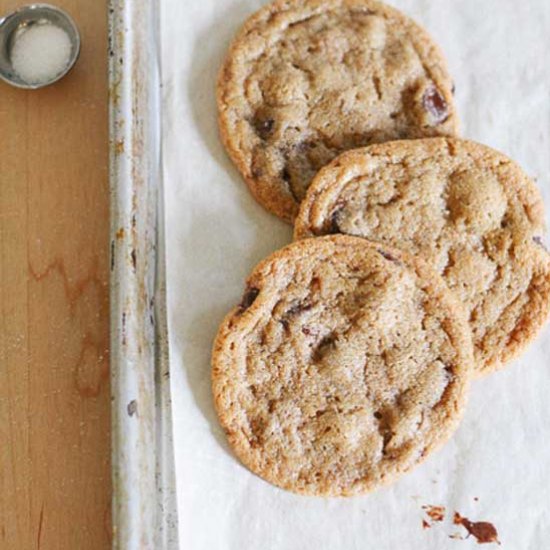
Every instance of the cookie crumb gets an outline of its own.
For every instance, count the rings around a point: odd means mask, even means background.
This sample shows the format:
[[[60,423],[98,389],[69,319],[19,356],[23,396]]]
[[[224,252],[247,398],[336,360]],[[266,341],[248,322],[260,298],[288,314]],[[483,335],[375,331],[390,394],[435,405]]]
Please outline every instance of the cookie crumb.
[[[428,505],[423,505],[422,508],[425,512],[427,516],[431,519],[432,522],[442,522],[444,519],[446,510],[444,506]]]

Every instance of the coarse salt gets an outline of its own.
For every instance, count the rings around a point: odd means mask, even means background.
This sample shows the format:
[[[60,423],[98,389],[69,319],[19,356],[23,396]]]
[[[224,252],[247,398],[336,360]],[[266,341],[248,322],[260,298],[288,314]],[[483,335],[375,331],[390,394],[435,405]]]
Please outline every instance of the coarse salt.
[[[25,29],[16,37],[11,53],[11,60],[12,66],[17,75],[28,84],[38,84],[47,82],[53,79],[65,70],[70,61],[71,49],[71,42],[67,33],[59,27],[51,23],[34,24]]]

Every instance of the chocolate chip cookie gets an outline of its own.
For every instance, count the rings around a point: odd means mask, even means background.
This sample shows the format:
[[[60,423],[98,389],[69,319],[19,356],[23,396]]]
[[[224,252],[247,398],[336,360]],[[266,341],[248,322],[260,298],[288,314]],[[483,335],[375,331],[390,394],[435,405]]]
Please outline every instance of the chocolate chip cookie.
[[[422,258],[436,268],[467,310],[473,335],[477,372],[481,374],[495,370],[519,353],[541,328],[550,310],[550,256],[543,245],[544,209],[540,193],[534,184],[515,163],[503,155],[483,145],[454,138],[434,138],[375,145],[343,154],[316,176],[302,205],[295,227],[295,238],[338,233],[360,236],[403,249]]]
[[[375,0],[277,0],[250,17],[235,39],[220,72],[218,87],[219,124],[224,145],[260,204],[283,219],[292,222],[314,173],[345,150],[389,140],[456,134],[458,122],[452,95],[452,85],[442,53],[425,31],[400,12]]]
[[[439,276],[426,264],[394,249],[359,238],[339,235],[295,242],[262,261],[250,275],[242,302],[229,313],[220,327],[214,346],[212,380],[215,405],[222,425],[237,456],[250,470],[276,485],[298,493],[339,496],[368,492],[408,471],[451,435],[462,411],[473,364],[471,334],[462,309]]]

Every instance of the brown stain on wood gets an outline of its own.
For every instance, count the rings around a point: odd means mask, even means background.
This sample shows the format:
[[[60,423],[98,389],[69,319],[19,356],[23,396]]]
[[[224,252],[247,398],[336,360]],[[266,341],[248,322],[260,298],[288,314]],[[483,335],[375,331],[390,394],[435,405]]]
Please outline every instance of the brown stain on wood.
[[[113,531],[111,518],[112,512],[111,504],[110,501],[105,509],[103,515],[103,529],[107,540],[111,541],[113,537]]]
[[[82,34],[82,51],[76,66],[67,77],[51,87],[34,91],[18,90],[0,82],[0,149],[2,153],[0,196],[0,421],[0,467],[3,487],[0,493],[0,547],[5,550],[40,548],[99,550],[111,547],[110,505],[111,493],[110,454],[109,323],[108,283],[110,264],[108,158],[107,0],[59,0],[55,3],[72,14]],[[22,4],[19,0],[0,0],[0,13],[6,13]]]
[[[29,260],[28,271],[29,274],[35,281],[40,282],[56,273],[61,277],[66,297],[69,304],[73,309],[80,299],[90,286],[94,286],[99,292],[103,291],[106,285],[104,281],[100,280],[98,276],[98,262],[96,257],[92,265],[88,267],[86,274],[80,279],[74,281],[68,277],[64,260],[59,257],[55,258],[41,273],[35,270]]]
[[[108,356],[108,349],[102,350],[103,343],[95,340],[90,333],[84,335],[82,342],[81,351],[75,365],[74,374],[74,385],[79,395],[84,398],[92,398],[97,397],[101,394],[102,386],[109,380]]]
[[[37,549],[40,550],[41,546],[42,531],[44,516],[44,503],[42,503],[40,514],[38,527],[37,542]]]

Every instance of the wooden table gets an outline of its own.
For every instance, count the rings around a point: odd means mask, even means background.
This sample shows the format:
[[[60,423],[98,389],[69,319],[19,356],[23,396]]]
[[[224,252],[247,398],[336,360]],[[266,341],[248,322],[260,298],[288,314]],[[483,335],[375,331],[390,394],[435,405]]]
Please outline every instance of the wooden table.
[[[82,33],[82,52],[74,71],[59,83],[39,91],[16,90],[0,82],[0,308],[0,549],[5,550],[49,549],[56,550],[109,549],[111,536],[109,341],[109,227],[107,65],[107,0],[54,0],[74,17]],[[1,15],[28,1],[0,0]]]

